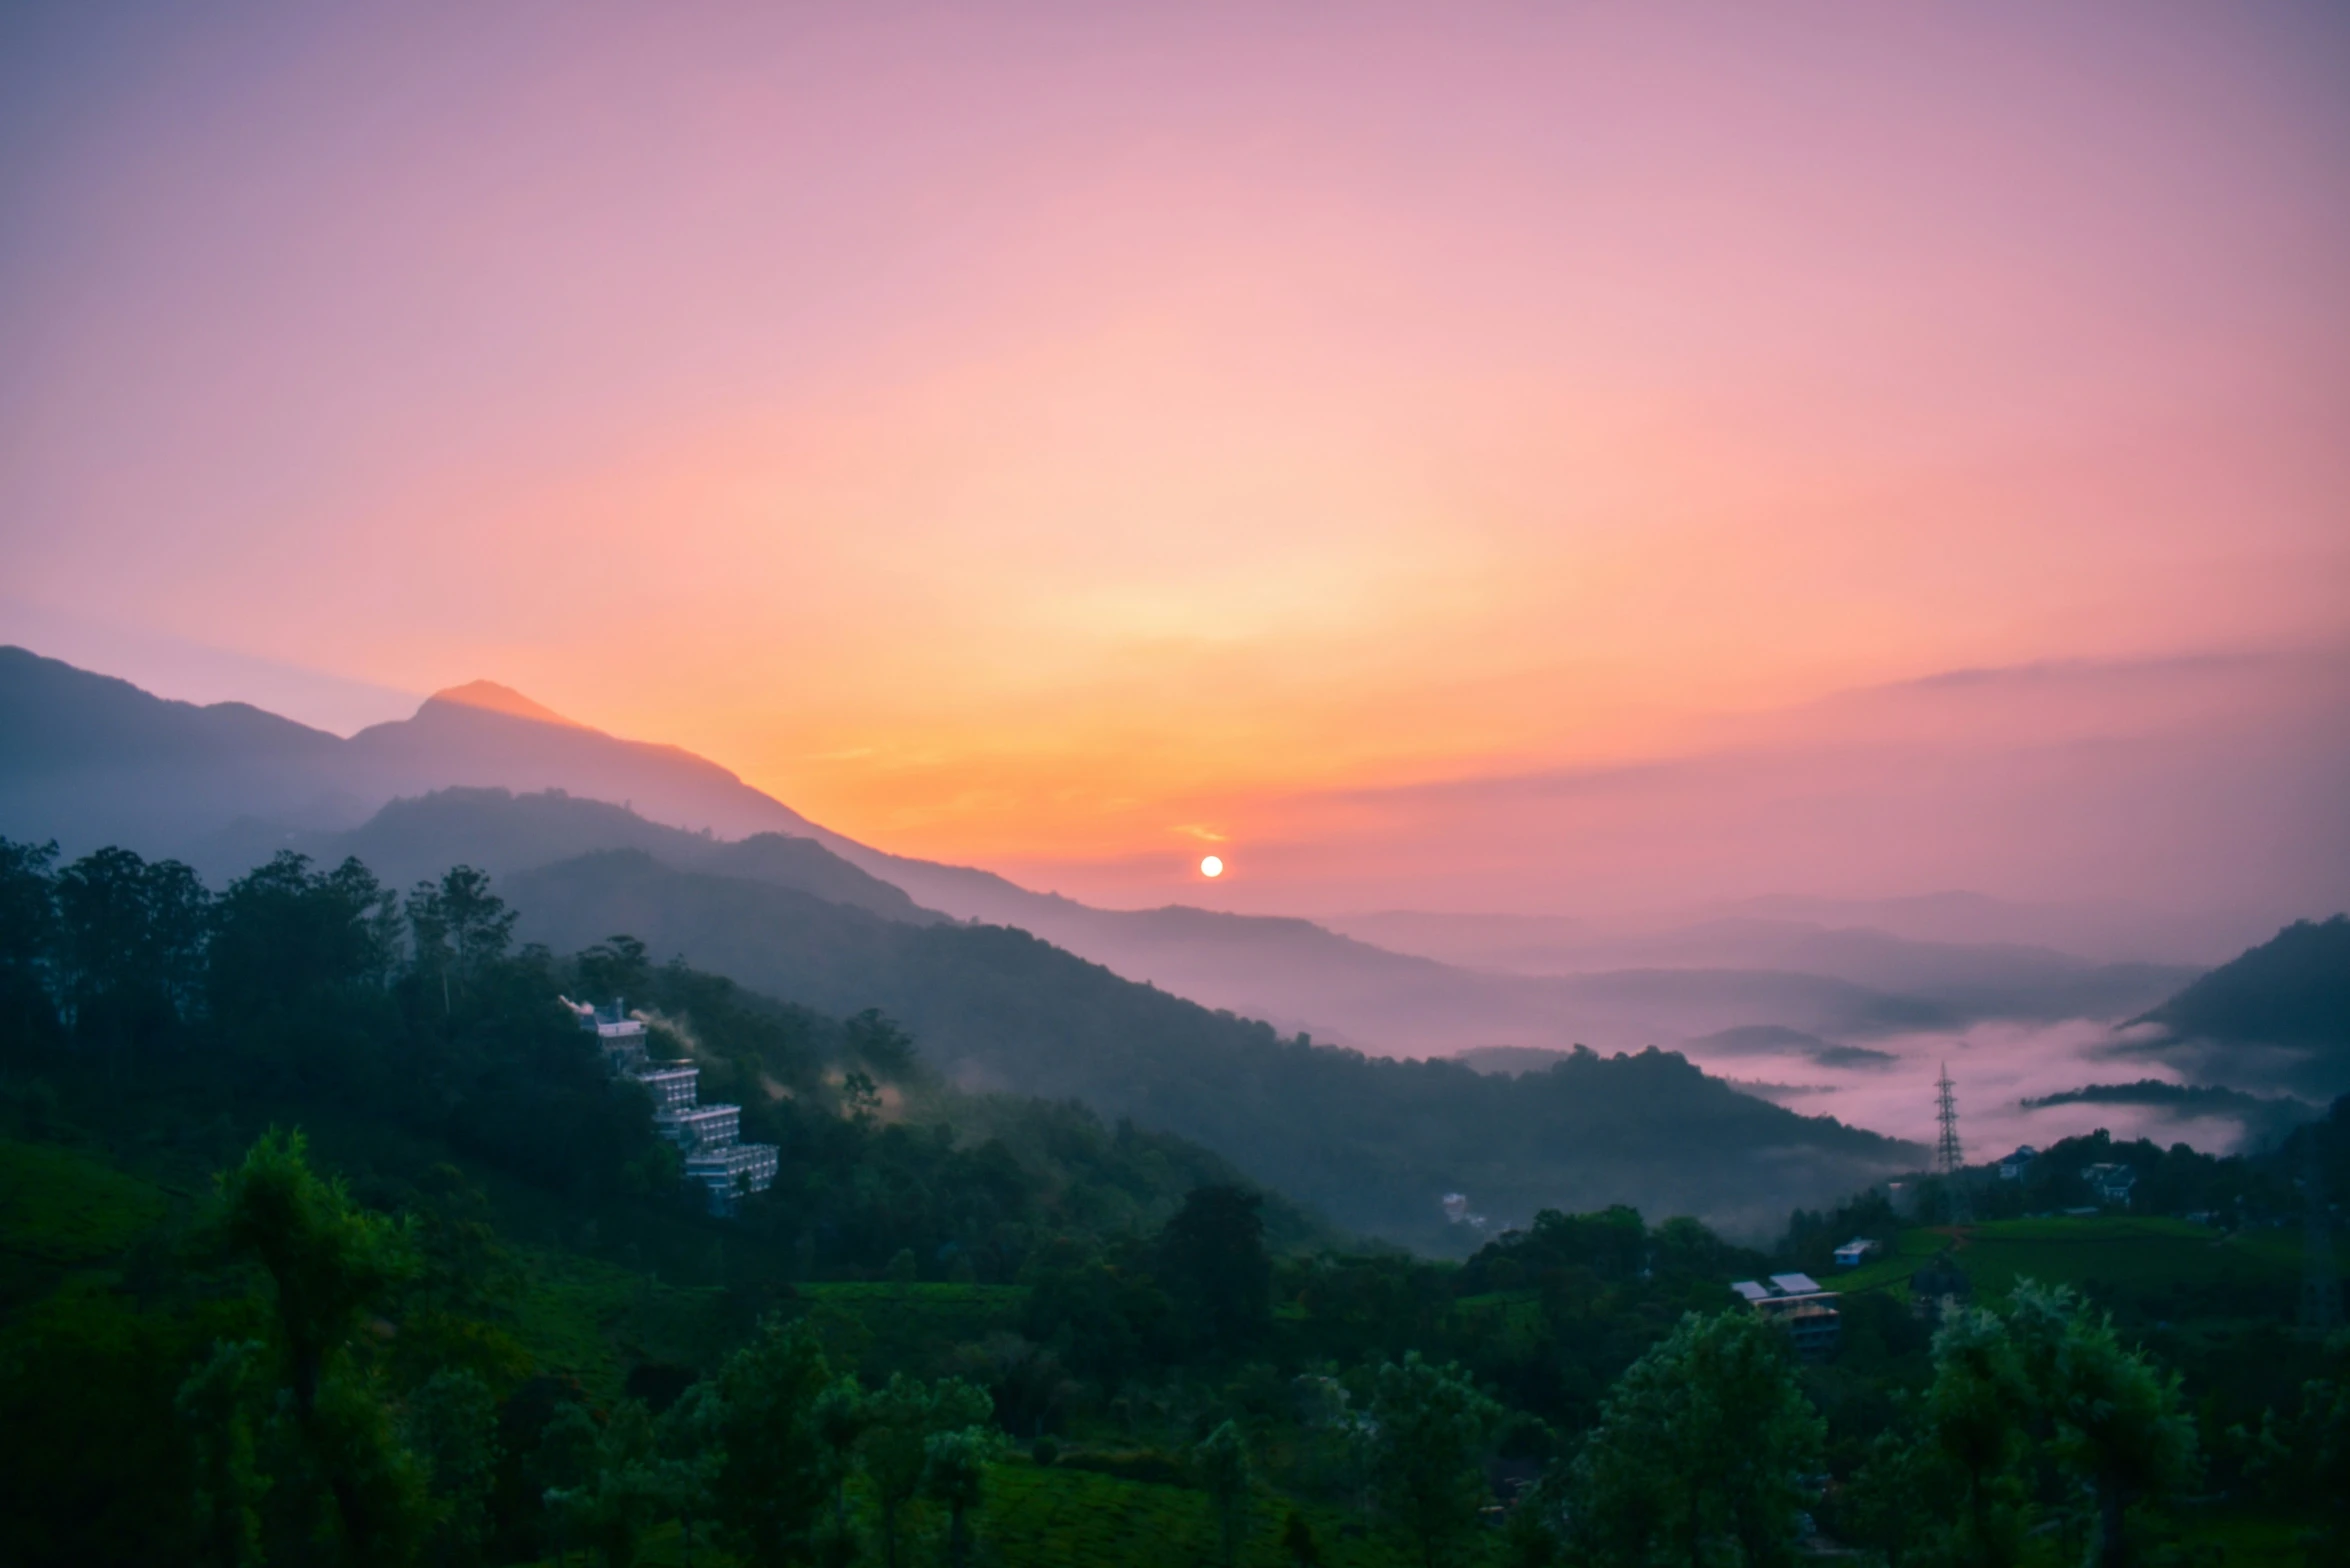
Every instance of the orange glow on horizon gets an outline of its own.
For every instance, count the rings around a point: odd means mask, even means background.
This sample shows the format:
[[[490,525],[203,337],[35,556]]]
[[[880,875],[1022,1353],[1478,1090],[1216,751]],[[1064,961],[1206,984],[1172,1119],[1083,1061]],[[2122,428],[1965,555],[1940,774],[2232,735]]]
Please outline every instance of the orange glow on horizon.
[[[1370,794],[1566,770],[1678,765],[1846,693],[1958,670],[2334,647],[2350,637],[2350,457],[2337,432],[2350,355],[2338,280],[2350,271],[2341,19],[2107,9],[1989,14],[1519,13],[1467,27],[1380,7],[1316,24],[1249,11],[801,16],[720,5],[687,17],[621,10],[444,31],[394,10],[246,27],[163,20],[135,58],[95,39],[0,67],[21,242],[0,306],[22,329],[0,371],[0,521],[23,614],[70,614],[408,692],[486,678],[588,724],[708,755],[825,825],[894,851],[965,863],[1089,867],[1143,901],[1234,840],[1267,898],[1316,846],[1390,822]],[[1550,898],[1552,885],[1497,851],[1493,896]]]

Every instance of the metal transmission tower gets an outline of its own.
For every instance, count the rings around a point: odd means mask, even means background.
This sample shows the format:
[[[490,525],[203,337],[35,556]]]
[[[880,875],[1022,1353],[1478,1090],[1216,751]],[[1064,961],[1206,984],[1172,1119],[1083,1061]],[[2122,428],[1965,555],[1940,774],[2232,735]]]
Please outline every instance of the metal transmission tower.
[[[2304,1265],[2300,1313],[2302,1326],[2320,1337],[2327,1334],[2341,1321],[2340,1279],[2335,1266],[2331,1230],[2331,1206],[2327,1196],[2314,1128],[2305,1131],[2306,1149],[2304,1187],[2305,1220]]]
[[[1955,1225],[1968,1223],[1971,1218],[1971,1208],[1963,1177],[1964,1159],[1959,1133],[1953,1081],[1949,1078],[1945,1062],[1937,1082],[1939,1135],[1936,1166],[1943,1180],[1949,1222]]]

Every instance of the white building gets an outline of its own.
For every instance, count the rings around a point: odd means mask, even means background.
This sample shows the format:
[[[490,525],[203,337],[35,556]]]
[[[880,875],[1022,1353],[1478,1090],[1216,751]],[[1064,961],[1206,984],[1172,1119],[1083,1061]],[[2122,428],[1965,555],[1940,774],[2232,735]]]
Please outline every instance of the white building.
[[[1737,1281],[1729,1287],[1761,1316],[1788,1329],[1798,1354],[1808,1360],[1821,1360],[1832,1354],[1838,1341],[1841,1320],[1837,1294],[1826,1290],[1807,1274],[1793,1273],[1770,1276],[1767,1282]]]
[[[2093,1192],[2105,1203],[2125,1204],[2129,1202],[2137,1180],[2137,1173],[2130,1165],[2116,1163],[2086,1165],[2080,1173]]]
[[[610,1069],[637,1082],[652,1099],[656,1128],[685,1154],[685,1178],[702,1186],[713,1213],[730,1213],[737,1196],[768,1190],[780,1170],[778,1146],[739,1143],[740,1106],[729,1104],[702,1105],[698,1098],[698,1067],[684,1063],[650,1061],[645,1024],[625,1016],[621,1002],[603,1010],[566,1001],[603,1046]]]
[[[1834,1258],[1838,1268],[1854,1268],[1859,1266],[1869,1257],[1882,1249],[1882,1244],[1877,1240],[1865,1238],[1856,1238],[1835,1249]]]

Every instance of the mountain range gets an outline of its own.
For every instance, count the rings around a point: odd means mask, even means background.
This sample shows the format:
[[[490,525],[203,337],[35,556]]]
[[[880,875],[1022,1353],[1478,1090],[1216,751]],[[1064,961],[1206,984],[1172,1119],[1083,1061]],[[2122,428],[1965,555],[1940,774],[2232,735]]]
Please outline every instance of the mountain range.
[[[1977,1019],[2172,1016],[2191,968],[2088,960],[2024,943],[1942,941],[1757,913],[1611,937],[1579,926],[1421,916],[1364,917],[1345,932],[1309,921],[1192,909],[1107,910],[1026,889],[986,871],[897,857],[833,833],[689,752],[603,735],[488,682],[436,694],[411,718],[341,738],[235,703],[196,708],[14,648],[0,655],[0,835],[59,839],[68,856],[108,842],[187,860],[219,882],[286,848],[329,862],[353,855],[399,886],[465,862],[491,870],[521,914],[521,935],[569,951],[623,933],[764,992],[843,1014],[880,1006],[915,1031],[926,1057],[966,1087],[1074,1099],[1194,1138],[1343,1224],[1426,1247],[1458,1246],[1434,1198],[1458,1190],[1503,1220],[1544,1207],[1634,1201],[1654,1212],[1684,1209],[1738,1229],[1767,1224],[1793,1202],[1823,1202],[1915,1159],[1913,1147],[1766,1103],[1691,1065],[1777,1055],[1858,1073],[1898,1070],[1903,1057],[1855,1041],[1961,1028]],[[1533,928],[1549,945],[1489,968],[1381,946],[1366,933],[1473,957]],[[1943,927],[1983,915],[1958,895],[1932,907]],[[1683,1051],[1590,1052],[1662,1041]],[[1458,1052],[1461,1064],[1382,1059]]]
[[[1108,910],[1024,888],[986,871],[891,855],[822,827],[714,764],[674,747],[623,740],[574,722],[486,681],[434,695],[410,719],[369,727],[346,740],[236,703],[200,707],[156,698],[126,683],[8,647],[0,652],[0,832],[58,838],[69,853],[111,841],[184,859],[218,879],[288,846],[331,855],[340,844],[375,863],[402,831],[434,845],[428,854],[383,862],[418,871],[453,847],[492,871],[511,872],[597,849],[636,847],[671,865],[739,874],[759,855],[794,861],[749,873],[907,919],[909,907],[1023,929],[1126,977],[1378,1055],[1447,1054],[1480,1046],[1687,1046],[1741,1027],[1777,1026],[1839,1042],[1964,1026],[1977,1020],[2123,1016],[2158,1003],[2194,973],[2181,965],[2092,962],[2031,945],[1924,941],[1793,918],[1745,917],[1634,937],[1582,940],[1538,966],[1485,961],[1491,945],[1453,963],[1428,926],[1369,916],[1347,933],[1316,922],[1195,909]],[[455,787],[547,797],[462,825],[451,814],[366,825],[392,803]]]

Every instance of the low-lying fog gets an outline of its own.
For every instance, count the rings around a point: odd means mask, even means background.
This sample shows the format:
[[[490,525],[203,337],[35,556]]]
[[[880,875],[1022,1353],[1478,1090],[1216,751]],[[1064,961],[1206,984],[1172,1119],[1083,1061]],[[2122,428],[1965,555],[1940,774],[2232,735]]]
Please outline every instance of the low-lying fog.
[[[2028,1109],[2023,1103],[2095,1083],[2129,1083],[2144,1079],[2183,1082],[2168,1065],[2130,1051],[2111,1023],[2073,1020],[2050,1024],[1981,1023],[1956,1032],[1931,1032],[1869,1040],[1865,1049],[1889,1058],[1830,1066],[1814,1050],[1685,1045],[1684,1052],[1712,1072],[1805,1114],[1820,1115],[1931,1145],[1937,1136],[1935,1080],[1945,1062],[1954,1084],[1962,1139],[1970,1162],[1995,1158],[2026,1142],[2042,1148],[2062,1138],[2108,1129],[2116,1139],[2150,1138],[2165,1145],[2183,1141],[2202,1151],[2223,1152],[2260,1139],[2266,1131],[2233,1116],[2187,1115],[2156,1105],[2069,1103]]]

